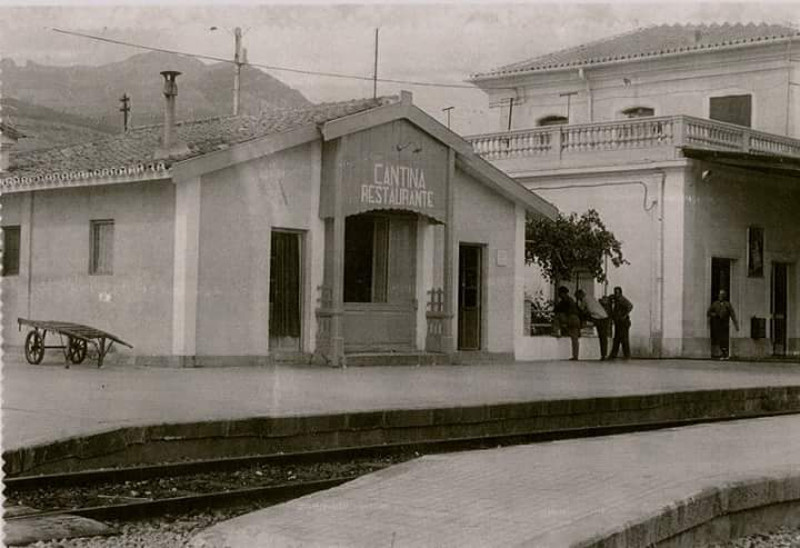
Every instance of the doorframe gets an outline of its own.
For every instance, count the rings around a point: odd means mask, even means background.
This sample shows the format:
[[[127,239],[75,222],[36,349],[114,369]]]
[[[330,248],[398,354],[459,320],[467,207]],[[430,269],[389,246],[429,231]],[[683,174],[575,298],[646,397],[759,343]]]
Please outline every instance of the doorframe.
[[[298,353],[304,353],[306,338],[308,328],[305,315],[306,309],[306,282],[309,275],[306,271],[309,264],[309,260],[306,256],[307,242],[306,242],[308,231],[303,229],[296,229],[280,227],[271,227],[268,246],[269,272],[267,278],[267,313],[268,317],[267,330],[267,351],[271,356],[275,352],[282,353],[281,349],[272,349],[269,329],[272,321],[271,312],[269,309],[269,296],[271,289],[272,259],[272,234],[276,232],[297,235],[299,242],[298,256],[299,260],[299,292],[298,296],[299,304],[299,310],[300,332]]]
[[[772,348],[772,356],[786,356],[791,355],[789,346],[792,338],[793,317],[792,310],[793,287],[791,281],[795,263],[774,257],[769,261],[770,269],[768,289],[769,315],[770,320],[769,325],[769,337]],[[782,265],[785,269],[785,305],[784,346],[782,354],[775,354],[774,323],[774,290],[775,268],[776,264]]]
[[[488,273],[487,244],[475,242],[459,241],[457,245],[458,249],[456,276],[456,286],[457,290],[456,295],[456,332],[455,341],[457,351],[478,352],[485,350],[487,346],[487,326],[486,322],[487,316],[487,279]],[[478,343],[478,349],[462,349],[460,344],[461,336],[461,308],[460,304],[461,294],[461,286],[460,282],[461,272],[461,251],[462,247],[471,247],[476,248],[480,251],[479,260],[479,294]]]

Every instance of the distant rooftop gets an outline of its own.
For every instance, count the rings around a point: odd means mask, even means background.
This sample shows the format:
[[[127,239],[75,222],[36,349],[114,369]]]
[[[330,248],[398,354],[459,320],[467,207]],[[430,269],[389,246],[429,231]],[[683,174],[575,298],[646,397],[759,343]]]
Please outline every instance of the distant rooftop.
[[[800,31],[788,26],[752,23],[747,25],[737,24],[688,25],[664,25],[642,28],[623,34],[551,53],[524,61],[507,65],[470,76],[472,81],[539,71],[546,71],[599,65],[627,60],[635,60],[705,50],[716,50],[781,41],[800,39]]]
[[[311,125],[316,125],[397,101],[396,97],[381,97],[376,99],[365,99],[319,104],[301,108],[267,110],[256,116],[223,117],[201,120],[178,122],[176,126],[177,137],[188,146],[190,152],[167,161],[154,161],[154,152],[159,148],[162,131],[162,125],[137,128],[118,135],[80,144],[21,153],[13,157],[9,171],[0,175],[0,179],[36,179],[40,177],[56,177],[64,179],[84,178],[101,175],[103,170],[128,170],[165,171],[171,163],[199,156],[250,140]]]
[[[21,132],[8,123],[0,120],[0,133],[9,137],[16,140],[26,136]]]

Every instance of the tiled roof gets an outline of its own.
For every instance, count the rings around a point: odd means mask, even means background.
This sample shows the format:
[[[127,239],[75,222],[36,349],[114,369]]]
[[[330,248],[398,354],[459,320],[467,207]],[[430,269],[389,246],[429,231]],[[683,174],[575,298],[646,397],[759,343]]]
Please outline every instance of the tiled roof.
[[[665,55],[686,53],[702,50],[715,50],[746,45],[754,45],[789,39],[800,39],[800,32],[793,28],[781,25],[756,24],[713,24],[709,25],[663,25],[637,29],[631,32],[548,54],[521,62],[503,66],[489,71],[472,75],[471,79],[476,80],[536,71],[555,70],[572,67],[582,67],[622,61],[657,57]]]
[[[74,145],[21,153],[13,157],[9,171],[0,175],[0,179],[34,180],[41,177],[67,179],[140,172],[164,171],[174,162],[198,156],[250,140],[306,126],[319,124],[396,101],[396,97],[384,97],[376,99],[366,99],[332,103],[324,103],[296,109],[283,109],[266,111],[257,116],[226,117],[176,123],[177,138],[188,146],[190,152],[166,161],[154,161],[154,152],[159,148],[162,126],[152,126],[132,129],[126,133],[90,142]]]

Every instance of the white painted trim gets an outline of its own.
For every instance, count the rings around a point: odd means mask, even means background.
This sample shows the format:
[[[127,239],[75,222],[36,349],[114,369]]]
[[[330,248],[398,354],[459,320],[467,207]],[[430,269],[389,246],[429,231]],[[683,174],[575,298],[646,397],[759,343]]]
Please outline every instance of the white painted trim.
[[[522,355],[524,331],[524,302],[525,274],[524,270],[525,244],[526,214],[525,209],[518,204],[515,207],[515,230],[514,253],[514,284],[513,331],[514,335],[513,340],[514,353],[515,359]]]
[[[433,269],[434,255],[433,226],[425,216],[418,216],[416,250],[416,290],[417,310],[416,333],[416,346],[418,350],[425,350],[427,335],[427,305],[429,298],[428,291],[433,289]]]
[[[130,173],[124,172],[126,168],[120,168],[118,175],[107,175],[93,178],[92,172],[59,173],[40,176],[17,176],[0,179],[0,192],[5,193],[13,193],[70,188],[157,181],[165,181],[170,179],[170,173],[168,169],[150,172],[146,171],[136,172],[135,168],[131,168]]]
[[[556,168],[544,170],[509,171],[507,172],[523,185],[540,178],[556,178],[560,179],[572,177],[591,177],[595,178],[599,175],[606,175],[613,177],[618,173],[648,171],[669,168],[681,168],[689,165],[690,160],[686,158],[682,158],[675,160],[671,160],[660,162],[651,162],[635,164],[619,165],[607,167]]]
[[[199,267],[199,242],[201,195],[201,179],[197,177],[175,187],[176,197],[174,251],[173,304],[173,356],[195,356],[196,350],[198,283]]]

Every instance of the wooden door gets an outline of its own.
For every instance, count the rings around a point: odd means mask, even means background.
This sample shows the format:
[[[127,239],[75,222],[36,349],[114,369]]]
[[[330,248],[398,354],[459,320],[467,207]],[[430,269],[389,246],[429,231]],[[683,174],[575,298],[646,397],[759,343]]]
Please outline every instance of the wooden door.
[[[788,306],[788,265],[784,263],[772,263],[771,288],[771,337],[773,348],[773,354],[777,356],[786,356],[787,346]]]
[[[269,350],[299,351],[301,334],[301,235],[295,232],[273,231],[271,237],[271,248],[269,306]]]
[[[481,312],[482,290],[482,247],[474,245],[461,245],[459,249],[459,258],[458,345],[459,350],[481,350]]]

